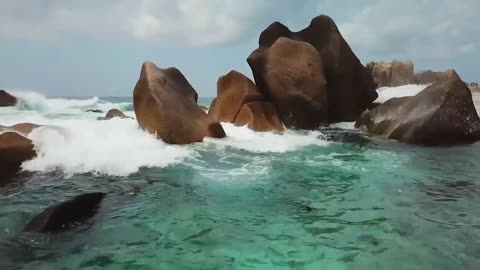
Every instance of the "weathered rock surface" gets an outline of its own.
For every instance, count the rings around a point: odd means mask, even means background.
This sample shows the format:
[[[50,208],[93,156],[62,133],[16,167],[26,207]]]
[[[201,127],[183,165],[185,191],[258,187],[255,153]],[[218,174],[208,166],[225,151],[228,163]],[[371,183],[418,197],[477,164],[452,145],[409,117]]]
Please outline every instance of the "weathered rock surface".
[[[364,67],[343,38],[334,22],[330,17],[324,15],[314,18],[309,26],[300,32],[293,32],[283,24],[275,22],[262,32],[259,39],[259,48],[248,57],[248,62],[253,72],[257,86],[269,98],[273,89],[265,78],[282,67],[268,65],[263,61],[262,50],[269,50],[276,42],[281,37],[310,44],[318,53],[317,64],[309,66],[315,75],[319,66],[323,68],[323,75],[326,81],[327,102],[328,122],[356,121],[360,115],[377,97],[374,81],[368,69]],[[285,125],[294,128],[316,128],[319,116],[309,116],[314,121],[302,120],[303,116],[292,114],[291,118],[286,118],[285,110],[272,98],[273,103],[277,108]],[[316,94],[312,96],[313,89],[306,91],[301,99],[295,99],[302,95],[295,95],[292,100],[292,104],[304,105],[307,111],[318,106],[312,106],[311,101],[316,99],[314,96],[323,96],[324,87],[319,87]],[[306,65],[306,59],[300,58],[297,65]],[[303,82],[299,81],[300,85],[311,85],[309,81]],[[308,111],[302,115],[309,115]],[[312,113],[319,110],[311,110]]]
[[[480,121],[472,100],[472,93],[464,82],[460,79],[451,79],[431,85],[415,96],[390,99],[371,111],[367,112],[356,122],[356,126],[370,133],[380,135],[407,143],[426,145],[448,145],[472,143],[480,139]]]
[[[138,122],[141,128],[153,134],[164,141],[171,144],[186,144],[203,141],[204,137],[222,138],[226,136],[224,131],[220,123],[209,116],[201,109],[197,103],[198,96],[196,92],[187,80],[179,70],[175,68],[161,69],[151,62],[147,62],[143,64],[140,77],[135,87],[133,96],[135,113]]]

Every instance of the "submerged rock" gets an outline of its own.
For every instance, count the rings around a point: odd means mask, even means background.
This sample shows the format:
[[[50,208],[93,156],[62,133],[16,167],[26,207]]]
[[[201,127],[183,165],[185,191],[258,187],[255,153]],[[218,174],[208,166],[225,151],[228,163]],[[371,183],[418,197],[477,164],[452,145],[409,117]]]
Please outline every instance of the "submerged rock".
[[[99,109],[89,109],[84,112],[100,113],[103,113],[103,111]]]
[[[204,137],[222,138],[226,135],[220,123],[204,112],[197,104],[198,95],[191,85],[179,70],[175,68],[161,69],[152,63],[147,62],[143,64],[140,77],[135,87],[133,99],[136,117],[140,127],[162,139],[164,141],[171,144],[186,144],[203,141]]]
[[[384,136],[407,143],[426,145],[448,145],[472,143],[480,139],[480,121],[472,100],[472,95],[466,84],[460,79],[452,79],[431,85],[415,96],[390,99],[373,110],[366,113],[356,122],[356,126],[370,133]]]
[[[3,90],[0,90],[0,107],[6,107],[15,106],[17,102],[17,98],[7,92]]]
[[[95,193],[84,194],[77,196],[72,199],[48,208],[33,218],[24,229],[24,231],[31,232],[48,233],[52,233],[69,230],[83,224],[95,215],[100,207],[100,205],[106,194],[104,193],[99,192]]]
[[[36,155],[32,141],[16,132],[5,132],[0,134],[0,182],[8,179],[15,176],[21,169],[21,164],[25,161],[33,159]]]
[[[319,106],[315,104],[325,92],[325,86],[320,83],[322,75],[326,81],[328,116],[327,122],[335,122],[356,121],[361,114],[377,97],[376,87],[370,72],[361,63],[342,36],[333,20],[329,16],[322,15],[313,19],[308,27],[298,32],[293,32],[286,26],[278,22],[274,23],[261,33],[259,40],[259,48],[249,56],[248,62],[253,72],[257,86],[268,97],[275,91],[270,84],[272,75],[280,69],[284,75],[289,73],[293,76],[297,76],[297,71],[291,68],[298,66],[302,67],[301,72],[305,72],[306,81],[298,80],[297,93],[292,98],[291,103],[298,107],[305,106],[306,110],[313,108],[312,113],[318,111]],[[275,44],[280,37],[310,44],[317,52],[319,56],[314,56],[310,52],[302,54],[300,49],[294,47],[293,54],[300,57],[296,63],[293,55],[288,55],[291,49],[284,51],[281,55],[290,57],[290,67],[271,66],[264,59],[262,50],[267,50]],[[287,127],[302,128],[313,128],[317,126],[320,119],[324,118],[324,110],[320,110],[321,116],[310,116],[310,122],[308,119],[302,120],[302,116],[293,114],[289,120],[282,111],[282,104],[277,104],[275,100],[272,100],[279,111],[283,122]],[[312,88],[303,93],[301,89],[304,84]],[[314,57],[318,60],[306,60],[307,55]],[[323,74],[319,74],[319,67],[323,67]],[[306,47],[298,42],[299,46],[305,47],[304,51],[307,51]],[[311,79],[318,80],[314,85]],[[314,66],[311,62],[317,62]],[[280,63],[280,58],[276,63]]]
[[[129,119],[133,119],[133,118],[126,115],[121,111],[117,109],[112,109],[108,111],[105,117],[98,117],[97,120],[109,120],[114,118]]]
[[[0,132],[5,131],[12,131],[20,133],[26,135],[30,134],[34,129],[41,127],[41,125],[39,125],[31,123],[21,123],[11,126],[1,126],[0,124]]]

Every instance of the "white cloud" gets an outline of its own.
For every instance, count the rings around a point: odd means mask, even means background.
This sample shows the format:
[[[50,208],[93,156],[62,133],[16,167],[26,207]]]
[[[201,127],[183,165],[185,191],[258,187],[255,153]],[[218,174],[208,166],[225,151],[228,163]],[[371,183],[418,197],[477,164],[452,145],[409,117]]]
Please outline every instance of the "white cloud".
[[[433,59],[445,59],[455,57],[456,55],[473,53],[480,43],[480,24],[478,24],[478,12],[480,8],[480,1],[476,0],[405,0],[401,1],[391,0],[378,0],[369,6],[364,8],[349,21],[338,26],[351,46],[362,55],[370,59],[384,58],[388,60],[394,58]]]
[[[152,42],[172,42],[190,46],[202,46],[223,44],[236,41],[246,36],[259,26],[264,27],[275,20],[286,19],[297,10],[304,8],[294,1],[284,0],[275,1],[263,0],[147,0],[136,0],[103,1],[85,0],[76,2],[60,0],[29,1],[23,0],[0,0],[0,40],[26,40],[48,42],[55,41],[69,35],[81,35],[94,36],[98,38],[111,38],[132,39]],[[308,5],[313,6],[312,1],[307,0]]]

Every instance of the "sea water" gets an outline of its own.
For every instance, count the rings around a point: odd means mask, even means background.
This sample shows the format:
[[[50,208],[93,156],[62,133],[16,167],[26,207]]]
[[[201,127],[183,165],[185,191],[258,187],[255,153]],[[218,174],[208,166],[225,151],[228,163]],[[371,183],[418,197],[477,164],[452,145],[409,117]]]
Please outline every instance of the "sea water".
[[[36,93],[16,92],[21,101],[15,108],[0,108],[0,126],[24,122],[59,126],[63,129],[40,128],[30,134],[39,156],[23,164],[24,171],[12,183],[0,188],[0,269],[282,269],[480,269],[480,145],[432,148],[408,145],[369,136],[353,129],[353,123],[342,123],[313,132],[287,131],[281,134],[254,132],[246,128],[223,123],[228,138],[222,139],[207,139],[203,142],[185,146],[167,145],[139,129],[135,119],[95,120],[102,114],[85,111],[91,109],[108,110],[115,107],[134,117],[132,98],[47,98]],[[108,194],[98,214],[86,224],[72,231],[53,235],[26,234],[21,231],[31,218],[45,208],[83,193],[100,191]],[[415,85],[398,94],[393,94],[386,89],[380,95],[386,99],[397,95],[409,95],[419,92]],[[209,99],[199,99],[201,104],[208,105]]]

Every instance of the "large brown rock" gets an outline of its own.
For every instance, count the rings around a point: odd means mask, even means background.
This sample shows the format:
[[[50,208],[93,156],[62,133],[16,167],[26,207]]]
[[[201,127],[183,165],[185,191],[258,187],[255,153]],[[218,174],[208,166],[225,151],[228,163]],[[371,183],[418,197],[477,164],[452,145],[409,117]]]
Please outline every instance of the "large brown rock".
[[[419,84],[432,84],[434,83],[446,81],[450,79],[460,79],[460,77],[456,71],[452,69],[449,69],[451,70],[436,72],[438,71],[433,71],[429,70],[416,73],[414,76],[414,83]]]
[[[114,118],[128,119],[132,119],[131,117],[127,116],[121,111],[117,109],[112,109],[108,111],[105,117],[98,117],[97,120],[110,120]]]
[[[150,62],[145,62],[142,67],[141,75],[135,87],[133,96],[135,113],[140,127],[162,139],[163,141],[173,144],[186,144],[202,141],[204,137],[222,138],[226,136],[224,131],[221,125],[201,109],[196,102],[198,97],[197,93],[179,70],[175,68],[160,69],[154,64]]]
[[[255,101],[261,101],[265,99],[252,81],[244,75],[236,71],[232,70],[227,74],[219,78],[217,85],[217,97],[212,102],[208,114],[218,121],[223,122],[228,122],[233,123],[242,106],[247,103]]]
[[[278,115],[275,107],[272,103],[268,102],[256,101],[258,102],[251,102],[243,105],[235,120],[234,124],[238,126],[246,126],[251,129],[255,131],[263,132],[272,131],[284,131],[283,125]]]
[[[265,93],[276,107],[284,124],[289,128],[308,129],[315,129],[328,122],[328,105],[327,82],[324,74],[323,62],[319,54],[313,46],[305,42],[279,37],[273,45],[267,48],[257,50],[250,55],[248,61],[254,72],[257,84]]]
[[[410,61],[399,61],[395,60],[389,63],[381,62],[370,62],[366,67],[371,70],[372,75],[378,87],[396,87],[404,85],[413,84],[414,82],[414,64]]]
[[[415,96],[390,99],[373,110],[365,113],[355,125],[370,133],[380,135],[407,143],[426,145],[448,145],[472,143],[480,139],[480,121],[472,100],[472,95],[466,84],[460,79],[452,79],[431,85]]]
[[[308,27],[298,32],[293,32],[286,26],[278,22],[274,23],[261,33],[259,40],[259,50],[265,50],[272,46],[281,36],[294,40],[309,43],[316,49],[319,54],[327,83],[328,109],[328,122],[356,121],[360,115],[378,96],[375,90],[376,86],[370,73],[361,63],[342,36],[333,20],[329,16],[322,15],[313,19]],[[270,92],[271,90],[265,82],[265,75],[278,68],[257,60],[258,50],[247,59],[252,69],[257,85],[261,91]],[[316,127],[317,116],[311,117],[312,123],[306,120],[300,121],[289,121],[282,114],[282,119],[288,127]],[[291,102],[306,105],[304,101],[314,99],[307,94],[313,91],[309,90],[301,100],[295,100]],[[282,112],[281,106],[274,101],[278,111]],[[293,115],[294,120],[301,120],[297,116]],[[319,88],[318,92],[323,92],[324,88]],[[296,126],[295,122],[303,125]],[[306,108],[316,106],[310,105]]]
[[[7,92],[3,90],[0,90],[0,107],[4,107],[15,106],[17,102],[17,98],[13,96]]]
[[[0,135],[0,181],[5,180],[14,176],[21,170],[21,165],[23,162],[34,158],[36,155],[32,141],[16,132],[5,132]]]

